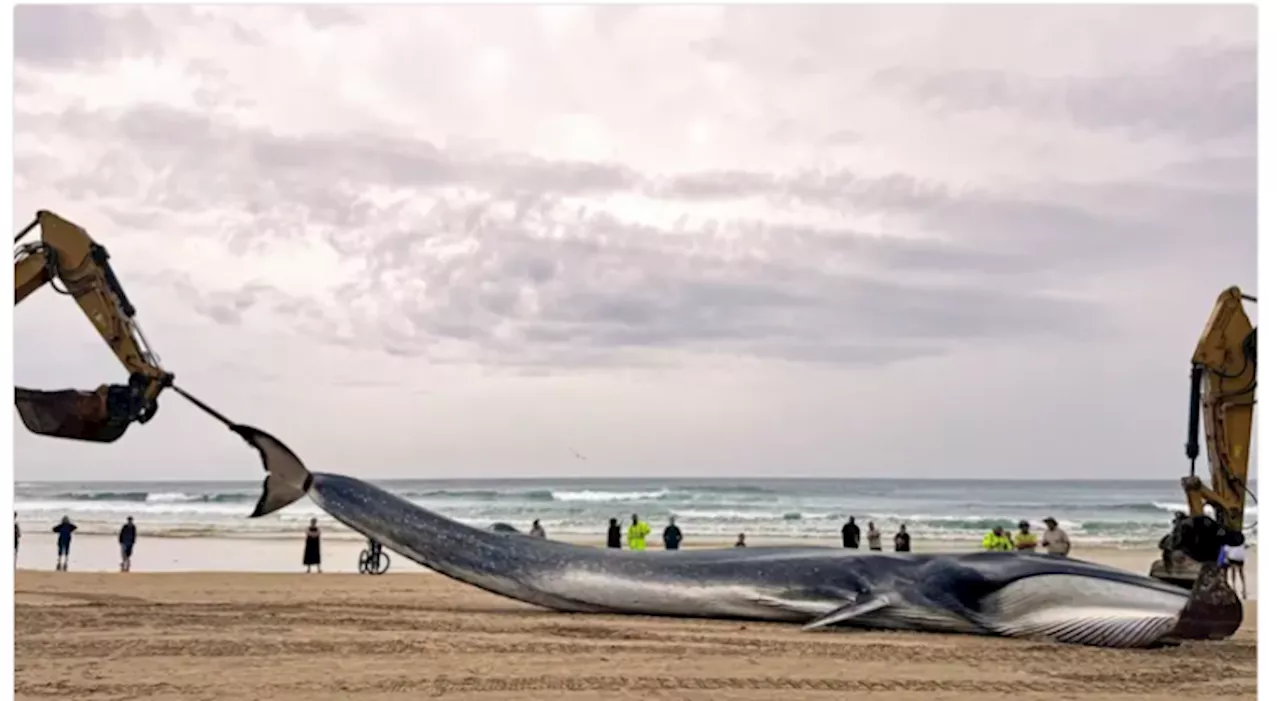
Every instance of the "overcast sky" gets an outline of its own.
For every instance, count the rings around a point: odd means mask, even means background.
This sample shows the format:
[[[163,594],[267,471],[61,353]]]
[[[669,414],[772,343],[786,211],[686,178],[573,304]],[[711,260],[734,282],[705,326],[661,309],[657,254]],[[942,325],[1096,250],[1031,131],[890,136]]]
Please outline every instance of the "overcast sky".
[[[1181,476],[1189,357],[1218,291],[1232,284],[1254,291],[1256,276],[1256,10],[1251,7],[738,7],[136,8],[17,8],[15,230],[43,207],[82,224],[107,248],[151,342],[181,385],[238,420],[275,433],[316,469],[370,477],[652,476],[1169,477]],[[32,437],[14,415],[17,479],[259,479],[256,455],[171,392],[156,419],[108,447]],[[15,382],[26,387],[91,387],[126,376],[73,303],[47,289],[16,309]]]

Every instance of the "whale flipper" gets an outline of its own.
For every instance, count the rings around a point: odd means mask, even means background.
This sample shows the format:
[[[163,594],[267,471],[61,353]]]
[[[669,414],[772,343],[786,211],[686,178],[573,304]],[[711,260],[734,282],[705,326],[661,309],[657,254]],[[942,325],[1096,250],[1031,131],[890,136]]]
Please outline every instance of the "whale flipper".
[[[803,626],[802,630],[809,630],[832,625],[853,619],[889,606],[893,602],[888,594],[864,594],[859,596],[853,601],[815,619]]]

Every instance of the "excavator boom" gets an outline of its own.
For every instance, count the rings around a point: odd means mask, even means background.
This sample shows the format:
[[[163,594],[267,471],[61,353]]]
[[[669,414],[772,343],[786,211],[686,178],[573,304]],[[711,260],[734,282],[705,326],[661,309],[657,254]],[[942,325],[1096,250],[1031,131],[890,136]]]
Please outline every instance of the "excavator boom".
[[[1238,533],[1243,530],[1256,385],[1257,355],[1257,331],[1242,306],[1245,300],[1255,300],[1233,287],[1220,294],[1193,355],[1191,397],[1188,426],[1187,455],[1190,462],[1190,473],[1182,482],[1192,515],[1203,513],[1204,506],[1211,505],[1224,529]],[[1203,424],[1211,484],[1206,485],[1195,475],[1195,461],[1198,456],[1197,436],[1200,410],[1203,410]]]
[[[34,433],[73,440],[112,442],[120,438],[132,422],[146,423],[156,414],[158,394],[172,383],[173,376],[161,368],[134,319],[135,311],[111,267],[108,252],[77,225],[43,209],[15,238],[15,307],[47,283],[58,292],[72,297],[128,372],[127,385],[103,385],[93,392],[72,389],[48,391],[15,387],[15,405],[25,426]],[[37,227],[41,230],[41,240],[18,245],[23,238]]]

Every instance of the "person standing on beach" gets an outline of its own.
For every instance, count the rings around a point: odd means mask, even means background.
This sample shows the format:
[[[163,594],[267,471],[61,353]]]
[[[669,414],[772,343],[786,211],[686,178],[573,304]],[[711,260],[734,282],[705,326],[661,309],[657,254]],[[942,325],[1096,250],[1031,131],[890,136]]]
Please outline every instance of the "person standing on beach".
[[[1235,586],[1235,582],[1238,580],[1242,598],[1247,598],[1247,588],[1245,580],[1245,566],[1246,544],[1242,541],[1235,545],[1223,545],[1223,563],[1227,571],[1228,581],[1231,586]]]
[[[642,551],[646,549],[646,539],[651,530],[649,526],[646,522],[640,521],[637,514],[632,514],[632,522],[628,529],[627,537],[628,541],[628,545],[631,550]]]
[[[995,526],[992,530],[984,536],[982,543],[982,549],[989,551],[1009,551],[1013,550],[1013,545],[1001,526]]]
[[[869,550],[874,551],[881,551],[881,534],[873,522],[869,522],[867,533],[867,535]]]
[[[911,537],[905,524],[900,524],[899,530],[894,539],[894,546],[895,552],[911,552]]]
[[[676,518],[672,515],[669,520],[669,525],[664,529],[663,538],[665,549],[670,550],[678,550],[683,538],[681,530],[675,525]]]
[[[607,548],[621,549],[621,527],[616,518],[610,518],[607,532],[606,545]]]
[[[1017,551],[1030,551],[1034,552],[1038,544],[1038,539],[1036,535],[1030,532],[1030,527],[1028,522],[1024,520],[1019,522],[1018,527],[1018,531],[1014,534],[1013,541],[1014,546]]]
[[[312,565],[316,568],[316,573],[321,573],[321,535],[317,523],[317,519],[312,518],[306,533],[303,562],[307,573],[311,573]]]
[[[842,529],[842,533],[843,547],[847,548],[858,549],[861,536],[861,529],[856,523],[856,519],[851,515],[849,519]]]
[[[534,519],[530,533],[531,536],[544,539],[546,538],[546,533],[540,523],[540,519]]]
[[[129,572],[131,568],[131,557],[137,537],[136,528],[134,524],[133,517],[129,516],[119,532],[118,539],[121,551],[121,557],[120,572]]]
[[[735,542],[734,547],[746,547],[745,537],[745,533],[739,533]]]
[[[15,566],[16,566],[18,555],[21,536],[21,529],[17,519],[17,513],[15,510],[14,515],[15,537]]]
[[[57,558],[56,571],[67,571],[67,567],[69,562],[69,553],[72,537],[72,533],[78,528],[70,520],[68,516],[64,515],[59,524],[53,527],[52,531],[58,534],[57,543]]]
[[[1060,528],[1058,523],[1055,518],[1049,517],[1042,520],[1046,526],[1046,530],[1042,538],[1042,544],[1046,549],[1049,554],[1067,557],[1071,548],[1071,543],[1067,534]]]

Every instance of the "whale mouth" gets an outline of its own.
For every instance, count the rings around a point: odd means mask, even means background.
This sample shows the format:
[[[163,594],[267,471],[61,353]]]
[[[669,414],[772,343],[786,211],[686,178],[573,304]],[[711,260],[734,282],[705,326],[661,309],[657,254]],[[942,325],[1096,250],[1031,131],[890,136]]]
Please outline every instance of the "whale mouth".
[[[1175,632],[1188,599],[1185,593],[1145,587],[1120,581],[1069,574],[1047,574],[1022,578],[984,597],[980,604],[981,616],[992,631],[1011,637],[1048,639],[1060,642],[1115,648],[1152,647]]]

